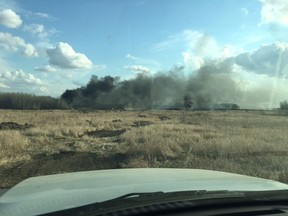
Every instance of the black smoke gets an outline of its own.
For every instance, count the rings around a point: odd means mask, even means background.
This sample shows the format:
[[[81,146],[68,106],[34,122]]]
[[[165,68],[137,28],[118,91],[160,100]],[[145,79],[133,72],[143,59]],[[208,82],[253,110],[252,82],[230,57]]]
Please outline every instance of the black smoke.
[[[106,76],[102,78],[93,75],[87,85],[73,90],[66,90],[61,97],[63,99],[74,108],[115,109],[175,109],[190,108],[207,108],[213,104],[218,103],[237,103],[240,93],[234,80],[228,75],[231,68],[212,63],[204,66],[197,71],[192,72],[188,77],[184,72],[184,67],[175,67],[168,71],[160,72],[154,75],[138,74],[135,78],[121,81],[119,77]]]

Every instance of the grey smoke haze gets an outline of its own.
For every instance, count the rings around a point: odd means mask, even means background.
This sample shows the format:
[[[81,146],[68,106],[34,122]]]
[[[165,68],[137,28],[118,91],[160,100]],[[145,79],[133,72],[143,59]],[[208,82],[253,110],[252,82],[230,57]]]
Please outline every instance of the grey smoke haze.
[[[234,80],[230,75],[232,70],[232,66],[212,62],[205,65],[199,69],[195,75],[190,77],[187,83],[187,91],[192,97],[193,101],[200,107],[204,106],[208,104],[223,103],[239,103],[239,99],[242,97],[242,93],[236,82]]]
[[[279,43],[263,46],[253,52],[242,54],[222,60],[213,60],[207,61],[202,67],[195,71],[189,71],[188,76],[185,66],[177,66],[168,71],[159,72],[152,75],[141,73],[134,78],[127,80],[122,80],[118,77],[107,76],[102,78],[93,75],[87,85],[77,89],[72,90],[68,90],[62,94],[62,98],[75,107],[112,108],[125,108],[138,109],[183,107],[184,98],[191,98],[195,108],[202,108],[209,107],[214,104],[225,103],[232,103],[237,104],[242,108],[267,108],[278,107],[281,101],[288,99],[288,92],[287,88],[288,82],[285,76],[287,75],[288,45]]]
[[[252,71],[259,74],[266,74],[270,76],[277,76],[287,74],[288,70],[288,61],[287,63],[288,55],[288,44],[281,43],[277,42],[269,45],[263,45],[258,49],[250,53],[244,53],[237,56],[231,59],[237,64],[241,66],[247,70]]]
[[[221,102],[232,103],[236,102],[237,96],[240,93],[234,81],[225,73],[218,71],[222,68],[212,64],[201,68],[200,70],[189,77],[184,75],[184,67],[176,67],[167,72],[160,72],[152,76],[143,74],[139,74],[133,79],[121,81],[119,78],[107,76],[103,78],[99,78],[93,75],[87,86],[64,92],[62,96],[66,101],[76,107],[112,108],[127,108],[138,109],[183,107],[184,97],[188,95],[192,98],[195,107],[207,107],[213,103],[219,103]]]

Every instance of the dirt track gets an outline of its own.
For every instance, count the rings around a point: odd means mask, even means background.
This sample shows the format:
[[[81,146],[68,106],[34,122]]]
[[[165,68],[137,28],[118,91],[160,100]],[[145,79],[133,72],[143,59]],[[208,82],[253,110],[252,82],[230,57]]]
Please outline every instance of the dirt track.
[[[118,154],[112,155],[105,157],[95,153],[81,152],[74,152],[71,151],[67,152],[61,152],[49,155],[40,154],[32,156],[31,160],[27,162],[19,162],[9,166],[4,167],[0,167],[0,171],[1,181],[0,188],[5,188],[10,187],[14,185],[23,180],[32,176],[36,176],[52,174],[56,174],[68,172],[85,171],[91,170],[112,169],[121,168],[121,164],[125,162],[125,155]]]
[[[23,180],[30,177],[43,175],[56,174],[68,172],[121,168],[128,158],[128,156],[113,150],[115,146],[119,145],[119,136],[126,132],[127,128],[115,129],[95,129],[95,121],[86,120],[86,124],[90,126],[91,130],[87,130],[76,138],[68,135],[60,138],[51,137],[54,146],[58,146],[58,149],[53,150],[52,152],[46,151],[39,146],[35,146],[28,154],[30,159],[7,164],[0,166],[0,173],[1,179],[0,184],[0,188],[9,188]],[[13,130],[24,131],[35,126],[27,123],[21,124],[11,121],[6,122],[0,122],[0,130],[6,131]],[[143,115],[135,113],[135,114],[139,119],[136,118],[127,125],[128,129],[148,126],[154,123],[146,119],[149,115]],[[104,139],[102,144],[86,141],[82,141],[82,136],[87,136],[93,139]],[[85,143],[90,147],[85,151],[79,150],[76,144],[80,142]],[[114,124],[122,124],[123,120],[118,118],[110,120]],[[169,119],[169,118],[161,115],[159,118],[161,121]],[[158,118],[158,114],[151,118]]]

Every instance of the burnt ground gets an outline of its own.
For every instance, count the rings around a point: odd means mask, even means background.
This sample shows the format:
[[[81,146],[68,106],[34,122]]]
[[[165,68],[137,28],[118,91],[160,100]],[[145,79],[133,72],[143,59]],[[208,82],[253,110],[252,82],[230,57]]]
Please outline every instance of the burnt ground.
[[[149,121],[136,121],[132,123],[131,126],[132,127],[141,127],[148,126],[154,123],[151,122]]]
[[[127,129],[123,129],[121,130],[101,130],[91,131],[87,131],[85,134],[89,136],[102,138],[107,137],[112,137],[117,136],[123,134],[126,130]]]

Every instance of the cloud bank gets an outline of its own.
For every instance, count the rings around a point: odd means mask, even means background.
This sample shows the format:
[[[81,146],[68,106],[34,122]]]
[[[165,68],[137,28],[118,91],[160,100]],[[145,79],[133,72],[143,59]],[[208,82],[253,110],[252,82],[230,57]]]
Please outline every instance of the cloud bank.
[[[286,0],[260,0],[260,1],[262,4],[261,15],[261,19],[262,23],[267,24],[279,24],[284,26],[288,26],[288,1]]]
[[[0,90],[3,91],[7,91],[12,92],[10,91],[17,92],[27,92],[27,90],[31,93],[40,92],[44,92],[48,91],[43,81],[38,78],[36,78],[33,74],[24,72],[25,71],[19,70],[11,71],[7,71],[0,73]]]
[[[262,74],[279,77],[280,76],[288,76],[288,43],[276,42],[271,44],[263,45],[259,48],[249,53],[250,52],[243,53],[236,56],[232,58],[229,58],[225,61],[231,61],[242,67],[244,70],[252,72],[258,74]]]
[[[60,68],[67,69],[90,69],[94,66],[93,65],[92,61],[85,55],[84,54],[75,52],[73,48],[67,43],[60,42],[56,47],[47,50],[46,52],[49,59],[49,64]]]
[[[14,36],[9,33],[4,33],[0,32],[0,47],[1,47],[10,52],[19,52],[24,55],[28,57],[37,57],[38,55],[38,53],[34,46],[31,44],[27,43],[21,38],[17,36]]]
[[[48,73],[52,72],[56,72],[57,70],[53,67],[49,65],[47,65],[43,67],[36,67],[35,70],[37,71],[44,72],[48,72]]]
[[[149,73],[150,71],[150,69],[146,67],[139,65],[132,65],[130,66],[125,66],[125,69],[139,73]]]
[[[9,9],[5,9],[5,10],[0,11],[0,24],[8,28],[17,28],[21,26],[22,22],[22,21],[19,15],[16,14],[13,10]]]

